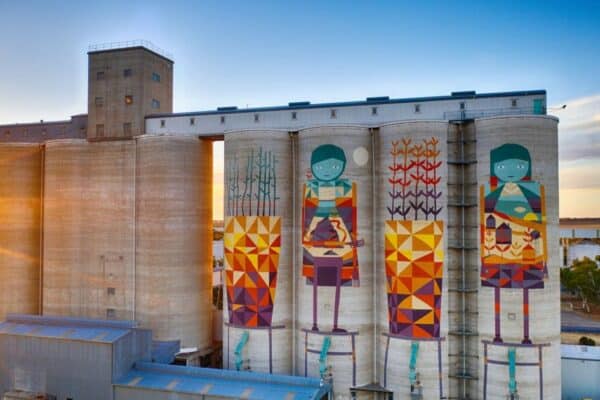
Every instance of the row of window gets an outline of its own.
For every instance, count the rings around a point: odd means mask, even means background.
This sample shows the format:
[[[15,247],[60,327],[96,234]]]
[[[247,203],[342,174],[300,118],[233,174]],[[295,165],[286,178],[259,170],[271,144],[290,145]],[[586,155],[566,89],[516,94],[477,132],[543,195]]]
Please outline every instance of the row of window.
[[[103,138],[105,135],[104,128],[104,124],[97,124],[96,127],[96,137],[99,138]],[[123,124],[123,135],[128,136],[130,136],[132,131],[132,124],[128,122]]]
[[[123,69],[123,77],[126,78],[133,76],[133,70],[130,68],[125,68],[127,69]],[[96,80],[103,80],[107,77],[105,71],[97,71],[96,74]],[[153,72],[151,76],[152,81],[157,82],[161,82],[161,77],[159,73]]]
[[[19,133],[18,129],[17,131],[10,132],[12,131],[8,129],[4,131],[4,135],[7,136],[11,136],[12,133],[18,134]],[[62,135],[65,135],[67,131],[67,128],[63,126],[58,133]],[[24,129],[20,131],[23,136],[27,136],[30,132],[28,129]],[[48,132],[46,128],[42,128],[40,132],[42,136],[44,136],[48,134]],[[78,129],[82,132],[86,131],[85,130],[85,127],[81,127]],[[56,129],[54,131],[56,134]],[[34,132],[35,134],[35,129]]]
[[[130,105],[134,103],[134,99],[132,95],[125,95],[124,97],[124,101],[126,105]],[[95,97],[95,106],[98,107],[103,107],[104,105],[104,98],[102,97]],[[160,101],[156,99],[152,99],[151,103],[151,107],[154,109],[159,109],[160,107]]]

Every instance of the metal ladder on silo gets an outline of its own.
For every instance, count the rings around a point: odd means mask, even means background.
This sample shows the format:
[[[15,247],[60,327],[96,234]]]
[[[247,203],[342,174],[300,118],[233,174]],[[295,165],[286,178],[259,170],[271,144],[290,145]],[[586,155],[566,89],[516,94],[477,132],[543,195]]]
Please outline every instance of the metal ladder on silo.
[[[467,226],[467,215],[476,213],[478,204],[477,195],[468,197],[467,192],[478,194],[477,188],[476,175],[472,170],[477,161],[474,154],[468,151],[474,147],[476,142],[474,135],[471,139],[465,131],[465,125],[474,122],[471,120],[449,121],[451,127],[456,128],[456,135],[448,136],[448,154],[456,154],[457,158],[448,160],[449,171],[453,167],[455,174],[449,174],[448,186],[455,185],[459,195],[449,199],[448,206],[458,209],[458,219],[453,226],[460,231],[459,239],[448,239],[448,250],[459,253],[458,262],[448,266],[448,282],[457,282],[457,286],[453,287],[449,285],[448,291],[450,296],[456,296],[455,304],[460,304],[459,309],[449,310],[449,336],[458,342],[453,346],[449,345],[449,349],[457,349],[456,353],[449,353],[449,359],[456,358],[456,363],[448,376],[459,383],[453,390],[456,394],[450,398],[466,399],[470,398],[469,382],[478,379],[477,369],[479,364],[470,360],[478,361],[478,354],[471,354],[469,350],[471,342],[477,343],[478,333],[476,327],[478,311],[476,307],[469,309],[469,303],[476,303],[479,284],[478,273],[479,269],[478,265],[467,265],[468,254],[479,251],[476,241],[471,243],[467,238],[467,233],[470,228],[477,238],[477,225]],[[449,178],[454,175],[453,181]],[[470,219],[476,221],[476,217]]]

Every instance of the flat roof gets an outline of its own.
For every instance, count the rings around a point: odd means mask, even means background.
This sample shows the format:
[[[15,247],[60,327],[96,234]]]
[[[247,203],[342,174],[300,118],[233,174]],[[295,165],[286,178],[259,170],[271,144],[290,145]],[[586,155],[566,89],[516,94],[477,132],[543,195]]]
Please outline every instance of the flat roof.
[[[593,361],[600,361],[600,347],[594,346],[569,345],[565,344],[561,344],[561,358],[566,359],[586,360]]]
[[[174,63],[172,55],[147,40],[137,39],[137,40],[114,42],[110,42],[90,45],[88,48],[88,55],[93,54],[140,49],[145,50],[159,57],[164,59],[172,64]]]
[[[175,113],[164,113],[152,114],[145,117],[146,119],[170,117],[195,116],[222,114],[275,111],[327,108],[358,106],[388,104],[417,103],[435,101],[443,101],[465,99],[475,99],[501,97],[514,97],[540,95],[546,95],[546,90],[531,90],[527,91],[518,91],[502,92],[482,93],[478,94],[474,91],[469,91],[453,92],[448,96],[439,96],[390,99],[388,96],[370,97],[364,100],[343,102],[317,103],[313,104],[307,101],[291,102],[287,105],[247,108],[241,109],[235,106],[219,107],[215,110]]]
[[[54,317],[26,315],[9,315],[6,320],[0,324],[0,335],[11,335],[44,338],[62,340],[73,340],[89,342],[109,344],[115,342],[129,333],[136,326],[135,322],[129,321],[112,321],[85,319]]]
[[[126,375],[115,382],[113,386],[137,388],[193,394],[217,396],[234,399],[284,399],[288,400],[309,399],[319,399],[331,390],[329,384],[323,383],[318,379],[294,376],[274,375],[255,372],[248,372],[168,365],[153,363],[139,362]]]

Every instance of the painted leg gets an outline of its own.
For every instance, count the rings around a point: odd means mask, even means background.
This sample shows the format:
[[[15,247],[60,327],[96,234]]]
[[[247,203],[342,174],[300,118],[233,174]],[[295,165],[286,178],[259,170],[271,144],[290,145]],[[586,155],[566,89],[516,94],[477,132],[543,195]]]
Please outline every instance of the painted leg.
[[[523,294],[523,316],[524,330],[522,344],[532,344],[532,343],[529,337],[529,289],[525,288]]]
[[[319,331],[318,326],[318,316],[317,312],[318,300],[318,267],[315,260],[315,264],[313,266],[313,322],[312,331]]]
[[[494,291],[494,308],[495,328],[495,332],[494,343],[502,343],[503,341],[501,337],[500,324],[501,301],[500,296],[500,288],[495,286]]]
[[[338,327],[339,307],[341,291],[341,283],[342,263],[343,265],[341,258],[337,266],[336,277],[336,289],[335,294],[334,313],[333,332],[346,332],[346,330]]]

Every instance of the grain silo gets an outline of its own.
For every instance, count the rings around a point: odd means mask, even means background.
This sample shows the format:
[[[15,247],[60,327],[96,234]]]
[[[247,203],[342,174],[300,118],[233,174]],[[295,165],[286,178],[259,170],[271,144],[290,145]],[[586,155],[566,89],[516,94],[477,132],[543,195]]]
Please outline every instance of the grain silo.
[[[40,292],[39,287],[41,267],[40,258],[41,229],[42,153],[42,147],[37,144],[1,144],[0,149],[0,318],[4,319],[8,313],[27,313],[36,314],[40,312]]]
[[[445,282],[447,230],[447,141],[448,123],[444,121],[409,121],[384,125],[379,128],[375,143],[375,212],[374,222],[376,242],[377,347],[377,367],[381,386],[393,392],[396,398],[410,398],[411,394],[420,394],[429,399],[443,397],[447,371],[447,286]]]
[[[292,328],[293,324],[292,293],[292,236],[293,213],[292,208],[292,142],[287,131],[267,130],[261,131],[247,130],[225,134],[225,235],[224,239],[225,265],[224,325],[223,330],[224,357],[223,362],[226,368],[285,374],[292,374]]]
[[[88,142],[84,140],[57,140],[46,143],[44,206],[44,314],[114,319],[132,319],[134,307],[133,277],[134,265],[134,214],[135,141]]]
[[[478,297],[480,346],[479,373],[480,397],[486,399],[504,399],[518,394],[521,398],[560,399],[560,369],[553,367],[560,364],[559,271],[558,237],[558,169],[557,118],[542,116],[513,116],[479,119],[475,121],[477,140],[477,175],[479,186],[480,265],[481,287]]]
[[[183,347],[208,348],[212,343],[211,315],[212,228],[212,142],[195,137],[175,136],[146,136],[137,137],[136,166],[136,225],[135,317],[144,327],[152,329],[156,340],[180,340]]]
[[[296,374],[312,376],[332,377],[335,393],[348,393],[348,389],[374,382],[373,319],[374,293],[372,210],[372,136],[369,129],[355,126],[329,126],[303,129],[297,135],[297,158],[295,205],[296,218],[295,263],[298,269],[295,273],[297,306],[296,321]]]

